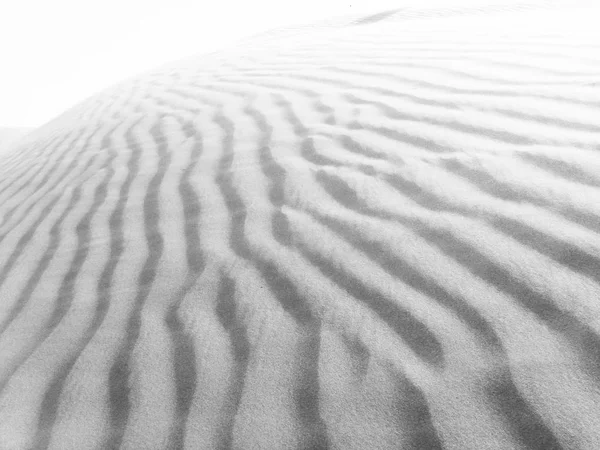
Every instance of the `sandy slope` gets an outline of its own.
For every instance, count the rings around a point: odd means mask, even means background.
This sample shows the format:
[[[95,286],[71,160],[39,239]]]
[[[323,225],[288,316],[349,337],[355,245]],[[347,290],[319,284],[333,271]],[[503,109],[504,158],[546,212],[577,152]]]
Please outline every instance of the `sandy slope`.
[[[437,10],[370,16],[254,38],[238,48],[175,64],[125,82],[87,100],[35,132],[18,153],[0,164],[0,448],[245,449],[600,449],[600,149],[598,33],[591,12],[565,3],[559,9]]]

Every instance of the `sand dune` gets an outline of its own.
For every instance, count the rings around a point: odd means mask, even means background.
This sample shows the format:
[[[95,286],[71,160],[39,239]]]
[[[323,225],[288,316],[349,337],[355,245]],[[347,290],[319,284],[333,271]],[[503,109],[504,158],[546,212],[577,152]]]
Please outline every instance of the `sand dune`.
[[[600,133],[599,116],[600,40],[592,16],[600,10],[583,2],[537,2],[508,7],[408,8],[262,34],[233,49],[171,64],[123,83],[89,99],[30,134],[0,160],[0,449],[430,449],[600,449]]]

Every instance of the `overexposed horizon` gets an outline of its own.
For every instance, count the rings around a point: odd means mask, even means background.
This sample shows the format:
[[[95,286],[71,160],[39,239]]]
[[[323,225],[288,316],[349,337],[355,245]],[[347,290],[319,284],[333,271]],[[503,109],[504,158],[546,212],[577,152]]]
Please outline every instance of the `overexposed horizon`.
[[[104,0],[100,2],[82,2],[70,0],[20,0],[0,7],[0,127],[39,127],[75,104],[115,83],[168,62],[196,54],[214,51],[232,44],[241,39],[276,27],[309,22],[327,17],[388,8],[396,2],[385,0],[374,0],[358,2],[337,0],[307,1],[297,4],[268,0],[245,2],[237,0],[200,1],[178,0],[163,1],[121,0]]]
[[[251,2],[236,0],[218,0],[214,2],[185,0],[104,0],[100,2],[82,2],[74,0],[20,0],[0,7],[0,127],[39,127],[70,107],[116,83],[169,62],[193,55],[210,52],[229,46],[242,39],[277,27],[306,23],[335,16],[359,13],[372,13],[405,6],[442,6],[514,3],[518,0],[307,0],[300,2],[284,2],[280,0],[255,0]]]

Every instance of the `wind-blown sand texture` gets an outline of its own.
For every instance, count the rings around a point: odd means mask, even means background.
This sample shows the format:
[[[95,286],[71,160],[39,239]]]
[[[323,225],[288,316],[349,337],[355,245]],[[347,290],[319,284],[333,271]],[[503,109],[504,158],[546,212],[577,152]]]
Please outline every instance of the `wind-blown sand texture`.
[[[418,11],[414,8],[267,33],[227,51],[179,62],[123,83],[85,101],[33,133],[19,151],[0,155],[0,449],[474,449],[600,449],[600,41],[596,27],[598,9],[551,3],[559,6]]]

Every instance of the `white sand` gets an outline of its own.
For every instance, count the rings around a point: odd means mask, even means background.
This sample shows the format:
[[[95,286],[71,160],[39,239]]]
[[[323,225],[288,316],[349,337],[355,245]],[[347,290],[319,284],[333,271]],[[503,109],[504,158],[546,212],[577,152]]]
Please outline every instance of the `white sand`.
[[[19,140],[25,136],[31,130],[28,128],[12,128],[0,127],[0,156],[4,154],[8,154],[13,147],[18,144]]]
[[[94,96],[29,135],[0,162],[0,449],[220,449],[587,449],[600,449],[600,214],[599,35],[592,17],[600,9],[567,2],[523,2],[524,7],[496,9],[409,9],[387,16],[356,17],[256,36],[237,48],[165,66]]]

